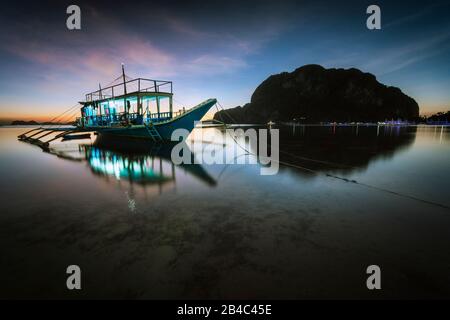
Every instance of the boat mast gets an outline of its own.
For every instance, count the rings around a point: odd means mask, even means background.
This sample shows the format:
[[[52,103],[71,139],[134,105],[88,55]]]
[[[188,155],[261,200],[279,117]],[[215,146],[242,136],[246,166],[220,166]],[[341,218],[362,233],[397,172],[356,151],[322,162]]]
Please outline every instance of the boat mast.
[[[128,121],[128,112],[127,108],[126,93],[127,95],[126,83],[125,76],[124,65],[123,63],[121,64],[122,70],[122,74],[124,90],[124,109],[125,115],[127,119],[127,123]]]
[[[99,84],[99,97],[101,101],[102,99],[102,90],[100,82]]]
[[[99,85],[99,99],[102,100],[102,90],[100,82]],[[100,120],[102,116],[101,103],[98,103],[98,105],[100,116]]]
[[[122,70],[122,74],[124,89],[124,93],[126,96],[127,92],[126,88],[126,84],[125,81],[126,83],[125,76],[124,65],[123,63],[121,64]]]

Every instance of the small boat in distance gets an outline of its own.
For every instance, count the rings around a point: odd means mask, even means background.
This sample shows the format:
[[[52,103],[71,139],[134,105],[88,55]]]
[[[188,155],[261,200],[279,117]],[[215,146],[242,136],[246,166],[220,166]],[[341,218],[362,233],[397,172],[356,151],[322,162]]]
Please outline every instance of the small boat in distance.
[[[185,129],[191,132],[195,126],[195,122],[200,120],[217,101],[216,99],[209,99],[188,110],[184,108],[177,112],[173,112],[173,87],[171,81],[156,80],[141,78],[126,80],[124,67],[122,64],[122,82],[87,94],[84,101],[82,101],[81,116],[75,120],[78,131],[94,131],[101,135],[130,137],[148,139],[155,142],[170,141],[172,132],[177,129]]]

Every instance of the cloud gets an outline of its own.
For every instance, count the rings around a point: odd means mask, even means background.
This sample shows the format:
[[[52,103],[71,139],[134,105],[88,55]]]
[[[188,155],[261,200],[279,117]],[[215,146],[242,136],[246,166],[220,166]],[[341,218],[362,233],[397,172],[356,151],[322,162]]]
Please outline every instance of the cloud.
[[[260,38],[253,41],[238,38],[229,34],[224,34],[201,32],[178,19],[172,18],[171,27],[178,32],[194,37],[203,41],[207,38],[215,40],[208,43],[204,42],[203,47],[195,52],[185,52],[173,51],[163,48],[163,44],[151,40],[147,37],[135,32],[128,31],[113,20],[102,25],[107,26],[98,31],[99,36],[91,33],[81,37],[59,32],[51,40],[43,33],[29,33],[29,29],[16,32],[28,36],[16,37],[6,37],[2,42],[2,49],[17,57],[23,58],[39,67],[44,67],[47,72],[69,72],[82,78],[89,77],[96,74],[100,77],[109,77],[117,73],[118,66],[122,63],[132,66],[132,70],[149,72],[153,77],[169,77],[178,75],[187,71],[203,75],[209,72],[213,74],[229,73],[246,66],[245,57],[259,47],[264,40]],[[185,39],[186,43],[191,39]]]
[[[207,32],[208,31],[198,29],[194,27],[180,18],[175,16],[164,14],[163,19],[167,24],[168,28],[177,33],[193,38],[205,40],[205,39],[217,37],[217,33]]]
[[[107,33],[102,32],[102,37],[93,37],[88,34],[82,39],[78,37],[72,37],[63,33],[54,37],[60,41],[50,41],[47,37],[28,34],[32,39],[28,37],[9,37],[3,40],[2,46],[5,51],[53,71],[63,72],[68,71],[81,76],[87,73],[95,73],[101,76],[111,76],[122,61],[140,68],[150,69],[157,75],[169,75],[173,74],[174,55],[159,48],[147,39],[134,34],[115,30],[111,30]]]
[[[242,59],[237,58],[233,58],[225,56],[210,55],[202,55],[187,63],[184,67],[188,72],[192,72],[196,74],[227,74],[232,73],[238,70],[247,66],[247,63]]]
[[[383,29],[389,28],[405,24],[410,24],[410,23],[434,12],[434,10],[445,5],[444,3],[437,3],[439,4],[434,4],[426,7],[418,12],[416,12],[412,14],[398,18],[383,25]]]
[[[450,32],[445,32],[440,34],[405,45],[392,47],[377,52],[377,58],[371,60],[363,65],[364,70],[376,70],[378,75],[385,75],[405,68],[421,61],[440,54],[449,49]]]
[[[233,12],[228,15],[232,17],[236,14],[239,16],[234,19],[224,14],[217,16],[205,16],[200,19],[186,18],[182,15],[170,14],[166,12],[159,12],[159,16],[162,20],[163,24],[176,34],[192,43],[203,46],[210,44],[210,49],[241,56],[245,56],[257,53],[262,48],[275,39],[285,30],[289,28],[289,23],[293,18],[279,6],[271,7],[262,6],[262,8],[254,8],[250,11],[246,11],[244,7],[240,12]]]

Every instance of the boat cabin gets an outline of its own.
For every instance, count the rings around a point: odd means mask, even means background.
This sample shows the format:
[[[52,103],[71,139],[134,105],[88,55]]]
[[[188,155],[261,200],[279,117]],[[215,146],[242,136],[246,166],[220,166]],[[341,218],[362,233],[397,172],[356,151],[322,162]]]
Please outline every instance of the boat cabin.
[[[77,126],[83,128],[115,127],[135,125],[147,125],[152,123],[163,122],[172,119],[174,115],[173,110],[173,87],[171,81],[164,81],[141,78],[125,81],[125,75],[122,83],[114,85],[86,94],[85,101],[80,102],[83,106],[81,109],[81,117],[77,118]]]

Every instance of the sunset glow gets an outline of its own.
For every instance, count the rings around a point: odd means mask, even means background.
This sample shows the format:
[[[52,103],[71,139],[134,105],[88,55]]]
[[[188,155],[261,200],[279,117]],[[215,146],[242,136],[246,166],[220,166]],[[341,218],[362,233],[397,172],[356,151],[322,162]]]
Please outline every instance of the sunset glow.
[[[365,4],[351,1],[341,6],[314,2],[274,4],[270,2],[242,5],[236,11],[233,5],[215,3],[164,5],[153,3],[150,11],[146,4],[108,6],[106,2],[82,3],[82,30],[70,31],[65,27],[66,3],[16,5],[1,13],[0,54],[0,119],[3,123],[15,119],[48,120],[80,100],[85,93],[98,88],[98,84],[106,85],[120,74],[120,64],[124,62],[129,76],[172,80],[174,84],[175,110],[183,106],[191,107],[207,98],[216,97],[226,108],[248,103],[256,86],[271,74],[289,71],[309,63],[321,64],[325,67],[347,68],[354,67],[374,74],[380,82],[398,87],[418,101],[423,115],[450,109],[450,77],[443,65],[450,60],[450,23],[444,12],[450,5],[437,1],[431,1],[425,6],[411,5],[407,7],[383,1],[383,29],[378,32],[369,32],[365,26]]]

